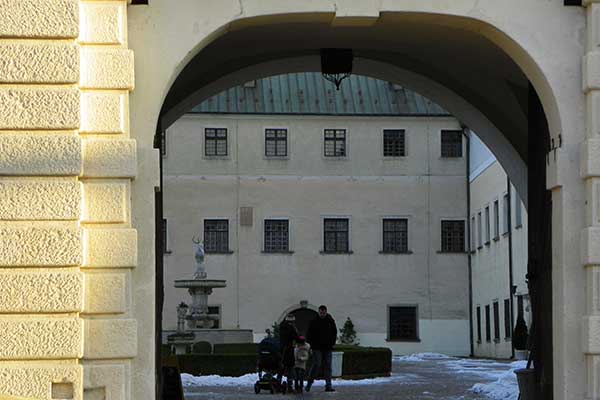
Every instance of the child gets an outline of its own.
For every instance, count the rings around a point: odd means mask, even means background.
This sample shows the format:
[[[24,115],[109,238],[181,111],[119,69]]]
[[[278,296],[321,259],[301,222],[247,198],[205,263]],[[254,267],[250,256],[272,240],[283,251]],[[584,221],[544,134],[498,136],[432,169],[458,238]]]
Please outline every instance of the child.
[[[304,336],[299,336],[296,341],[296,344],[294,350],[294,357],[295,361],[294,370],[294,383],[295,389],[299,394],[303,391],[305,372],[306,374],[306,365],[310,355],[310,344],[307,343]]]

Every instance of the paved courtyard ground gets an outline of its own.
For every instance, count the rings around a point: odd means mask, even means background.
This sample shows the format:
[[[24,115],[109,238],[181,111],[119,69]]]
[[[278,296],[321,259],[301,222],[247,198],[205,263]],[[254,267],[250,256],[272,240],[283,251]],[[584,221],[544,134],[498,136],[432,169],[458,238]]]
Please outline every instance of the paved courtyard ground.
[[[295,398],[313,399],[376,400],[390,399],[397,400],[490,400],[517,400],[516,382],[512,370],[524,366],[524,362],[515,363],[486,360],[462,359],[430,355],[416,355],[393,358],[392,377],[358,381],[334,380],[335,393],[324,393],[324,382],[316,382],[310,393],[287,395],[263,393],[255,395],[252,386],[257,377],[250,375],[238,378],[200,377],[184,376],[186,400],[217,399],[256,399],[265,398],[275,400]]]

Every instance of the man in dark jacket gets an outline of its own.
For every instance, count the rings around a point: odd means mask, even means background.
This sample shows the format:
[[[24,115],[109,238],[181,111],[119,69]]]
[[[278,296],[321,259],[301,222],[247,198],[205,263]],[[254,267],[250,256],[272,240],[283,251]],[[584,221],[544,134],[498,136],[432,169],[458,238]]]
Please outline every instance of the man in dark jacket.
[[[337,339],[337,328],[334,320],[331,315],[327,313],[327,308],[324,304],[319,307],[319,316],[310,323],[307,334],[307,340],[310,345],[313,352],[313,361],[305,391],[309,391],[314,380],[317,376],[320,368],[323,366],[323,371],[326,382],[326,392],[332,392],[336,390],[332,388],[331,376],[332,372],[331,368],[332,358],[332,351]]]
[[[287,382],[288,390],[291,390],[294,377],[293,374],[294,363],[295,363],[293,350],[294,346],[294,342],[298,337],[298,332],[295,323],[295,316],[292,314],[288,314],[279,326],[279,336],[282,352],[283,373],[287,378]]]

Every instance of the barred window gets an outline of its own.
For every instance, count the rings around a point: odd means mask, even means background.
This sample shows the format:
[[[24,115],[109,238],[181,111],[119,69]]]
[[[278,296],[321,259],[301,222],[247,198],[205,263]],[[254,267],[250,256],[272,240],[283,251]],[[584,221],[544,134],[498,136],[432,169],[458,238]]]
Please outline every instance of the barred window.
[[[326,129],[324,133],[324,155],[328,157],[342,157],[346,156],[346,129]]]
[[[383,219],[383,253],[408,253],[408,242],[407,227],[408,223],[407,219],[393,218],[395,219]]]
[[[480,343],[481,343],[482,339],[481,320],[481,307],[479,306],[478,305],[476,309],[477,329],[477,342]]]
[[[324,220],[324,251],[333,253],[338,252],[349,252],[349,220],[346,218],[329,218]]]
[[[265,155],[269,157],[282,157],[287,156],[287,129],[265,129]]]
[[[228,220],[204,220],[204,248],[206,253],[222,253],[229,252],[228,227]]]
[[[497,342],[500,340],[500,335],[499,314],[499,304],[497,301],[493,302],[493,307],[494,327],[494,341]]]
[[[505,298],[504,303],[504,316],[505,334],[505,338],[510,338],[511,336],[511,317],[510,300]]]
[[[441,225],[441,252],[465,252],[465,237],[464,230],[465,232],[464,221],[460,220],[444,220]]]
[[[211,315],[218,317],[218,319],[213,320],[213,326],[209,329],[220,329],[221,323],[221,306],[219,305],[209,305],[208,308],[208,314]]]
[[[228,152],[227,135],[227,128],[205,128],[205,156],[227,156]]]
[[[285,220],[270,220],[268,219],[264,221],[264,252],[285,252],[289,251],[289,221]]]
[[[399,157],[406,156],[405,139],[405,130],[383,130],[383,141],[384,157]]]
[[[462,131],[458,130],[443,130],[441,133],[441,156],[447,158],[458,158],[462,157]]]
[[[491,340],[491,329],[490,310],[490,306],[486,304],[485,309],[485,321],[486,325],[485,330],[486,342],[490,342]]]
[[[418,340],[418,329],[417,306],[391,306],[388,308],[389,312],[389,333],[388,331],[389,340],[402,340],[413,341]]]

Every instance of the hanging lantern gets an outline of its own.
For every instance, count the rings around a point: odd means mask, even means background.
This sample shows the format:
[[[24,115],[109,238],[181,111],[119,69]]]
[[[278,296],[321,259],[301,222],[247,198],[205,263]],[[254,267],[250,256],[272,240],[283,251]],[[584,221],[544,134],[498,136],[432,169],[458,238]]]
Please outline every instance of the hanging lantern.
[[[350,76],[352,72],[353,58],[353,53],[352,49],[325,48],[320,50],[322,75],[327,80],[334,83],[338,91],[342,81]]]

